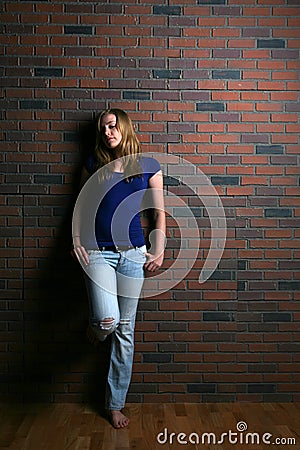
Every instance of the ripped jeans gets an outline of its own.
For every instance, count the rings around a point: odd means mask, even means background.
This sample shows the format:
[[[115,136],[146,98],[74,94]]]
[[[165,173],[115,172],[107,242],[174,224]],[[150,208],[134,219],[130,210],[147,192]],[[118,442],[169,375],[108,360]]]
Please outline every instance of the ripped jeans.
[[[131,378],[134,350],[134,334],[135,320],[138,302],[144,279],[144,273],[143,266],[146,261],[146,246],[117,252],[110,251],[89,250],[89,264],[85,270],[86,272],[85,278],[89,301],[90,315],[90,325],[101,342],[111,333],[111,355],[106,390],[106,408],[110,410],[121,410],[125,405],[126,397]]]

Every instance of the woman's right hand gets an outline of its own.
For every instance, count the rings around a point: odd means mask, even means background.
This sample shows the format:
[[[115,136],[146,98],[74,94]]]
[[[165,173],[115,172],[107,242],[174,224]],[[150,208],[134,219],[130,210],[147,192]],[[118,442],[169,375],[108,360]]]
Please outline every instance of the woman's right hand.
[[[86,266],[89,264],[89,257],[85,247],[84,247],[80,245],[75,245],[77,246],[74,246],[71,252],[72,256],[76,258],[80,263]]]

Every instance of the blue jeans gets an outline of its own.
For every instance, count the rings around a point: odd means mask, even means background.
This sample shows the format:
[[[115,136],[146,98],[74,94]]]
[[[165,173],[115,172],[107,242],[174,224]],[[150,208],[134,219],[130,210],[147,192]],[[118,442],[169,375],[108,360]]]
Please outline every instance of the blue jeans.
[[[144,273],[143,266],[146,261],[146,246],[117,252],[110,251],[89,250],[89,264],[86,269],[85,278],[89,301],[90,313],[90,325],[101,342],[111,333],[111,354],[106,393],[106,408],[112,410],[121,410],[125,405],[126,397],[131,378],[134,349],[134,330],[137,307],[144,279]]]

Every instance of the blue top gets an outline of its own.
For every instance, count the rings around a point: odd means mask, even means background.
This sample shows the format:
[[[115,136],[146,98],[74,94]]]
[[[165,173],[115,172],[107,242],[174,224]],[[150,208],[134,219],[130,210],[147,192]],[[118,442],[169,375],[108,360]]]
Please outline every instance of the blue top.
[[[103,195],[96,214],[95,225],[95,233],[98,246],[109,246],[118,245],[120,246],[131,245],[140,247],[144,245],[145,241],[140,219],[140,211],[141,205],[145,192],[149,186],[149,179],[161,169],[157,160],[153,158],[141,156],[139,160],[139,164],[142,170],[140,177],[134,176],[132,181],[127,182],[124,178],[124,174],[119,172],[113,172],[112,176],[109,180],[104,180],[101,184],[101,191],[103,188]],[[96,171],[96,160],[93,154],[90,155],[85,164],[86,170],[91,174]]]

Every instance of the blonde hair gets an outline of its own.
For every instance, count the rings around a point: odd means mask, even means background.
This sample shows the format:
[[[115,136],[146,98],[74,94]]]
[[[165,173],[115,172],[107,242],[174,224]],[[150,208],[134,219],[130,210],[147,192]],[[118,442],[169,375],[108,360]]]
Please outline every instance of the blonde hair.
[[[112,174],[113,170],[111,162],[115,159],[115,155],[105,144],[104,135],[101,126],[101,121],[103,117],[109,114],[115,115],[116,119],[116,127],[122,136],[121,142],[116,149],[119,158],[122,158],[123,164],[124,174],[126,181],[130,181],[134,175],[140,176],[141,168],[138,162],[141,152],[141,148],[140,143],[135,133],[132,122],[126,112],[117,108],[113,108],[111,109],[106,109],[100,113],[97,119],[95,154],[97,162],[97,169],[98,169],[109,164],[107,170],[101,171],[101,178],[109,178]]]

